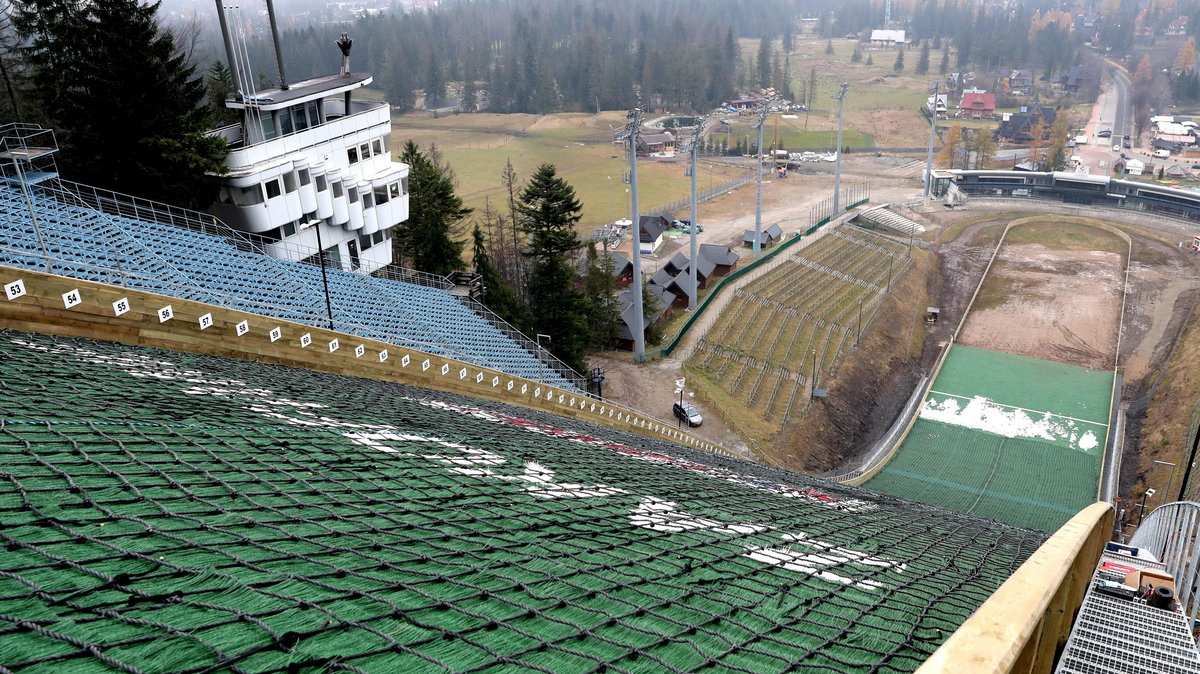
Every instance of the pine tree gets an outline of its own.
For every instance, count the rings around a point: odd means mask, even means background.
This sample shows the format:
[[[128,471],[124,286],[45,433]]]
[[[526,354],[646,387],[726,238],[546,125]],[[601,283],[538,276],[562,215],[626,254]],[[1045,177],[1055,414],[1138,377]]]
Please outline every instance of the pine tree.
[[[585,294],[588,305],[588,324],[592,348],[603,348],[613,345],[619,339],[621,318],[615,296],[615,286],[613,260],[609,253],[599,254],[594,243],[586,248]]]
[[[896,59],[893,65],[893,71],[898,73],[904,70],[904,49],[902,46],[898,51]]]
[[[228,96],[235,91],[231,72],[224,62],[218,59],[213,61],[206,78],[206,94],[209,110],[215,122],[220,125],[231,124],[238,122],[238,115],[236,111],[226,107],[225,103]]]
[[[424,88],[424,105],[427,110],[432,110],[441,107],[446,97],[446,85],[444,69],[436,49],[431,49],[428,55],[428,70]]]
[[[552,164],[541,164],[521,192],[516,206],[522,228],[530,237],[528,256],[532,263],[527,284],[527,296],[532,298],[533,324],[535,332],[551,335],[550,350],[568,365],[578,371],[585,370],[584,354],[589,341],[586,315],[587,307],[586,297],[576,287],[577,277],[575,263],[581,243],[573,227],[581,220],[582,205],[576,197],[574,189],[558,175]]]
[[[851,58],[851,62],[858,63],[862,61],[862,53],[861,49],[857,46],[854,47]]]
[[[410,189],[409,218],[402,226],[397,228],[393,237],[394,257],[397,262],[431,274],[446,275],[465,266],[461,256],[465,243],[453,239],[454,230],[473,210],[463,207],[462,199],[455,194],[452,175],[445,166],[419,150],[414,141],[408,140],[401,153],[400,160],[409,166],[409,183]]]
[[[474,272],[479,275],[484,289],[483,304],[501,318],[520,330],[528,329],[528,310],[517,295],[513,287],[502,277],[487,251],[485,236],[480,226],[477,222],[472,231],[473,249],[472,249]]]
[[[939,74],[944,75],[948,74],[950,66],[949,51],[948,49],[942,49],[942,59],[939,68]]]
[[[867,58],[865,65],[869,66],[873,66],[874,65],[873,56],[872,54],[868,53]]]
[[[411,111],[416,105],[416,97],[415,90],[417,86],[414,70],[406,56],[405,51],[401,45],[396,45],[388,50],[380,68],[380,75],[379,80],[383,85],[385,95],[389,104],[401,112]]]
[[[64,177],[105,188],[192,207],[207,207],[215,195],[215,184],[203,179],[206,173],[224,173],[225,140],[207,134],[210,112],[204,105],[205,83],[177,46],[171,32],[162,29],[155,18],[158,3],[142,5],[138,0],[107,0],[103,2],[64,2],[60,0],[19,0],[13,4],[16,31],[26,36],[25,63],[39,110],[57,132],[63,149],[58,161]]]
[[[915,69],[915,73],[919,75],[924,75],[928,73],[930,64],[930,48],[927,40],[922,46],[921,49],[918,62]]]
[[[477,98],[478,100],[478,88],[474,80],[469,80],[464,84],[461,104],[461,108],[464,113],[472,113],[477,111],[478,107]]]
[[[835,52],[834,48],[832,44],[832,39],[830,38],[827,42],[824,53],[827,55],[833,55]]]
[[[757,85],[761,88],[765,88],[770,86],[770,68],[772,57],[772,51],[770,38],[764,35],[760,41],[758,56],[756,60],[757,72]]]

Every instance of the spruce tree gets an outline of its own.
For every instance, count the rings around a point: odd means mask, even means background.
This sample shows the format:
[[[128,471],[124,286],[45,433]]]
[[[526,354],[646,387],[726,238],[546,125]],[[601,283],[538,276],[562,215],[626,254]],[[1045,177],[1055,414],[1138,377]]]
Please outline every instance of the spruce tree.
[[[597,252],[595,243],[586,248],[585,293],[588,305],[588,321],[591,343],[594,348],[602,348],[613,345],[619,339],[621,319],[615,296],[615,282],[613,274],[614,269],[612,257],[607,251],[603,254]]]
[[[528,330],[528,311],[517,296],[515,290],[501,275],[488,254],[484,234],[478,222],[472,231],[473,247],[472,251],[474,270],[479,276],[484,289],[483,303],[498,316],[520,330]]]
[[[461,198],[455,194],[452,176],[446,167],[419,150],[411,138],[403,148],[399,159],[409,167],[409,219],[394,232],[394,257],[396,261],[421,271],[439,275],[446,275],[465,266],[461,256],[465,243],[453,239],[454,230],[473,210],[464,207]]]
[[[904,50],[902,46],[898,51],[896,59],[893,65],[893,71],[897,73],[903,71],[904,67]]]
[[[206,207],[215,195],[215,185],[203,179],[205,173],[224,173],[225,141],[207,134],[210,116],[204,104],[206,86],[177,46],[171,33],[163,29],[154,17],[159,3],[142,4],[137,0],[66,2],[59,0],[16,0],[13,4],[14,27],[27,38],[24,54],[26,69],[40,113],[56,131],[63,149],[58,161],[64,177],[105,188],[192,207]]]
[[[468,80],[463,87],[463,92],[461,102],[461,106],[462,112],[467,113],[477,112],[478,104],[478,88],[474,80]]]
[[[948,74],[950,66],[949,53],[949,49],[942,49],[942,59],[939,68],[939,74],[944,75]]]
[[[763,36],[760,41],[757,59],[756,58],[757,84],[760,88],[765,88],[770,86],[770,68],[772,57],[772,50],[770,37]]]
[[[576,197],[574,189],[557,174],[555,166],[542,163],[521,191],[516,207],[523,231],[530,237],[528,256],[531,260],[527,288],[533,320],[534,331],[551,336],[549,349],[569,366],[580,372],[586,369],[584,357],[589,340],[586,315],[587,303],[583,293],[576,288],[576,262],[581,243],[574,229],[581,218],[582,205]]]
[[[922,46],[920,52],[918,62],[915,69],[915,73],[919,75],[924,75],[928,73],[930,65],[930,48],[927,40]]]
[[[232,124],[237,122],[239,117],[236,111],[225,106],[225,101],[235,90],[231,71],[225,63],[219,59],[214,60],[208,71],[206,79],[206,94],[210,112],[216,124]]]

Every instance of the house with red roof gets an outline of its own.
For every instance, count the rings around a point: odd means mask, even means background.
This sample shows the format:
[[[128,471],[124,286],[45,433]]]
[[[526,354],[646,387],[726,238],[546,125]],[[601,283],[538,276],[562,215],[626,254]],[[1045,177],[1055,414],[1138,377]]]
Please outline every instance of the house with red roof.
[[[996,103],[995,94],[980,92],[963,92],[957,116],[975,119],[987,119],[993,117],[996,109]]]

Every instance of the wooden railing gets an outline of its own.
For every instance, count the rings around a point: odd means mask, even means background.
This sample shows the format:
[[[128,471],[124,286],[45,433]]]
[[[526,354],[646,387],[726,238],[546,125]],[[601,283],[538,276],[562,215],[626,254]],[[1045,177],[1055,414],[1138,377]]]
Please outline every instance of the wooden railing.
[[[1110,504],[1096,503],[1083,510],[1066,523],[1049,539],[917,670],[917,674],[1039,674],[1052,672],[1056,652],[1066,643],[1077,610],[1081,604],[1090,579],[1112,530],[1114,514]]]
[[[531,408],[727,456],[739,456],[724,447],[631,408],[465,362],[352,335],[199,302],[24,269],[0,266],[0,328],[158,347],[172,350],[253,360],[400,383]]]

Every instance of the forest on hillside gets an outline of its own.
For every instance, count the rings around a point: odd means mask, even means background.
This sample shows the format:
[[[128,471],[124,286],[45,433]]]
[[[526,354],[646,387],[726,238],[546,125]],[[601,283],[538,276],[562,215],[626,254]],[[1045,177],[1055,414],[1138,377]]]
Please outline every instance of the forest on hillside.
[[[786,91],[793,80],[788,55],[801,27],[826,37],[860,36],[884,24],[884,4],[870,0],[833,1],[759,0],[754,2],[713,0],[453,0],[430,10],[368,17],[353,23],[315,25],[284,32],[283,45],[289,76],[293,80],[337,72],[341,56],[333,44],[343,30],[353,37],[352,69],[372,72],[391,103],[401,109],[412,109],[423,91],[427,107],[436,107],[451,95],[462,96],[467,111],[487,98],[487,109],[498,112],[584,111],[629,108],[640,90],[644,103],[679,110],[705,110],[744,91],[770,86]],[[1071,31],[1071,14],[1055,10],[1056,2],[1036,0],[1011,8],[986,6],[967,0],[917,0],[908,7],[896,2],[892,19],[918,42],[953,51],[954,68],[1034,67],[1040,76],[1064,71],[1079,62],[1080,35]],[[273,81],[274,64],[263,18],[254,15],[257,36],[246,45],[260,85]],[[767,48],[739,50],[739,39],[767,40]]]

